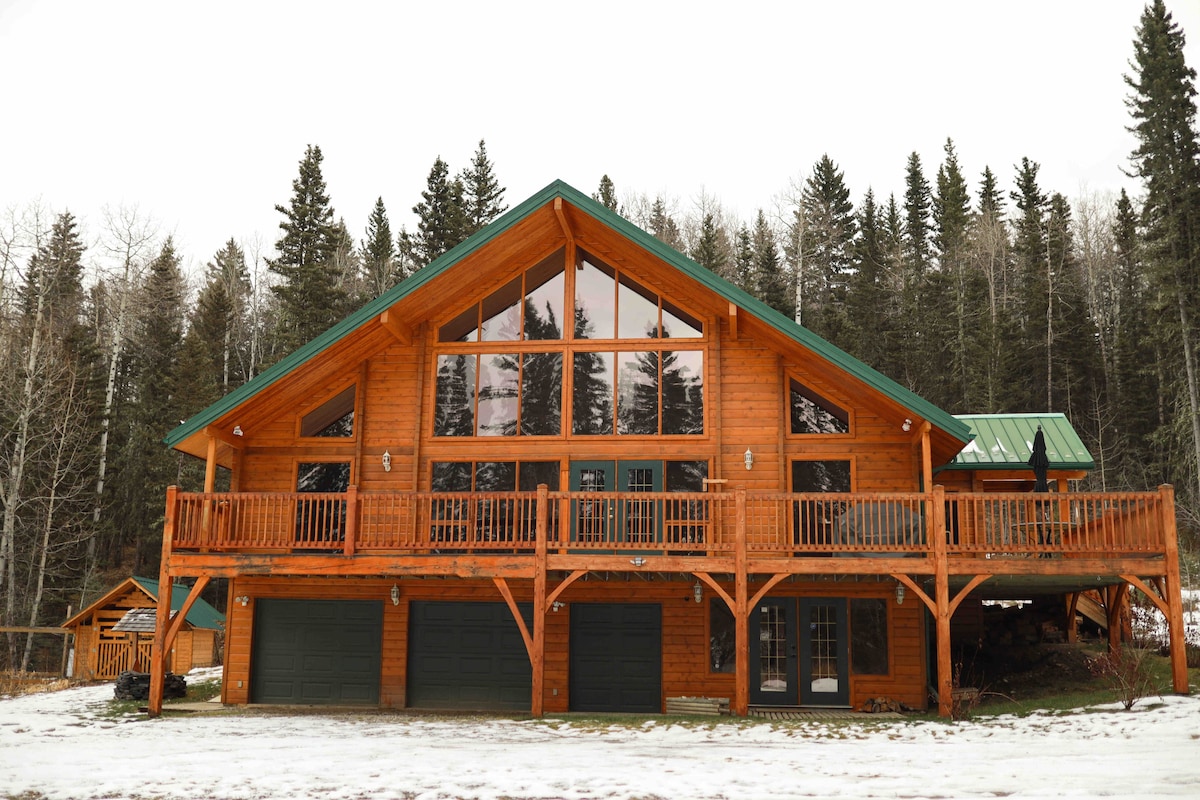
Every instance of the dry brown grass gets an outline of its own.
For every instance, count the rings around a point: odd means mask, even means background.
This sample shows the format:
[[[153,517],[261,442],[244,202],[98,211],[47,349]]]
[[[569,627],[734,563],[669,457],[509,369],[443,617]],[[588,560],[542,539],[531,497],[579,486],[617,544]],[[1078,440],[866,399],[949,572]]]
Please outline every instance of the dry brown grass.
[[[61,690],[68,688],[76,683],[52,674],[11,671],[0,671],[0,697],[9,697]]]

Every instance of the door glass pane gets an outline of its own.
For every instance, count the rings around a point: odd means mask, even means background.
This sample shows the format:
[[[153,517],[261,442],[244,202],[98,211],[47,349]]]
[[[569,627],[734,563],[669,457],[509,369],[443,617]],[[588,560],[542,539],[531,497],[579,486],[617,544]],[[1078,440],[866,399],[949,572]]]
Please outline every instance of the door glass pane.
[[[484,354],[480,356],[479,394],[478,413],[476,434],[482,436],[511,436],[516,434],[518,398],[517,394],[518,378],[518,356],[514,354]]]
[[[521,383],[521,417],[520,432],[524,435],[559,435],[562,429],[561,418],[562,394],[562,353],[527,353],[522,356],[523,365]]]
[[[659,353],[655,351],[623,352],[617,355],[618,395],[618,433],[633,435],[654,435],[659,432],[658,417]]]
[[[773,605],[764,605],[759,608],[759,662],[760,690],[764,692],[784,692],[788,691],[786,614],[784,607]]]
[[[581,541],[603,541],[606,537],[606,533],[609,513],[608,509],[609,501],[605,499],[589,500],[580,498],[576,503],[576,536]],[[604,492],[609,491],[607,484],[607,470],[585,468],[578,470],[578,492]]]
[[[613,418],[613,354],[605,352],[586,352],[574,354],[574,384],[572,402],[572,430],[574,434],[589,435],[604,435],[612,433]]]
[[[662,353],[662,394],[663,434],[702,434],[704,430],[703,360],[703,351],[676,351]]]
[[[829,605],[814,605],[810,607],[808,622],[811,647],[809,670],[812,693],[837,693],[839,689],[837,655],[837,628],[836,609]]]
[[[298,543],[305,543],[341,541],[344,537],[346,506],[343,497],[298,498],[296,516],[296,539]],[[346,462],[308,462],[298,464],[296,487],[297,493],[341,493],[348,490],[350,478],[350,464]]]
[[[710,672],[723,673],[731,673],[735,672],[736,652],[736,628],[734,616],[722,598],[710,598],[709,606]]]
[[[474,434],[474,408],[476,355],[443,355],[438,358],[435,407],[434,434],[440,436],[470,436]]]
[[[655,540],[655,500],[626,500],[626,533],[627,541],[636,542],[649,542]],[[641,493],[657,491],[654,469],[646,467],[625,467],[625,490],[629,492]]]
[[[618,293],[618,337],[625,339],[648,338],[659,338],[657,296],[623,275],[620,278]]]
[[[615,295],[615,283],[613,271],[608,267],[595,265],[589,260],[583,260],[581,269],[575,271],[575,338],[584,339],[610,339],[614,337],[615,315],[614,299]]]

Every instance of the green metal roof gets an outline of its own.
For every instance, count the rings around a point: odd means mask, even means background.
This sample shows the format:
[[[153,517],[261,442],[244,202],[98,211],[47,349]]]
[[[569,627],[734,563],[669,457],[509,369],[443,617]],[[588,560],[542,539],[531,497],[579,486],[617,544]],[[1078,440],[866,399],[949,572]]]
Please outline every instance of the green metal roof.
[[[224,626],[225,616],[202,598],[197,598],[186,616],[187,622],[197,628],[210,629],[218,629]],[[190,587],[173,583],[171,608],[172,612],[179,612],[190,591]],[[159,581],[136,576],[131,579],[142,587],[152,598],[158,599]]]
[[[777,311],[688,258],[622,217],[562,181],[556,180],[408,278],[387,291],[245,384],[174,429],[163,441],[170,446],[176,445],[301,366],[333,344],[373,319],[403,298],[422,288],[453,267],[466,256],[495,239],[529,215],[559,197],[621,234],[696,281],[852,375],[958,440],[967,442],[972,434],[968,425],[836,347]]]
[[[1065,416],[1061,413],[1024,414],[960,415],[956,418],[969,425],[975,437],[944,469],[997,469],[1028,470],[1034,438],[1038,427],[1042,427],[1050,470],[1091,470],[1095,466],[1091,455]]]

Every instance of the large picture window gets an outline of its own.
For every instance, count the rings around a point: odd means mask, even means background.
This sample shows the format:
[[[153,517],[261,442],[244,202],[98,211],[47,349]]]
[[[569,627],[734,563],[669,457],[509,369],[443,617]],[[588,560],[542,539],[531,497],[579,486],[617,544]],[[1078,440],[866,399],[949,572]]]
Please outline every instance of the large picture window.
[[[875,675],[886,675],[889,671],[888,636],[887,619],[887,600],[872,598],[863,598],[850,600],[851,669],[854,674]]]
[[[305,437],[332,438],[351,438],[355,434],[353,429],[356,387],[352,385],[301,417],[300,436]]]
[[[699,435],[704,433],[704,352],[699,343],[679,341],[689,349],[668,345],[668,340],[696,340],[704,337],[702,321],[619,270],[583,252],[571,273],[564,272],[565,250],[560,250],[466,308],[439,328],[438,340],[446,345],[436,358],[434,435],[455,437],[558,436],[564,434],[563,370],[571,368],[570,433],[576,435]],[[562,341],[555,349],[523,343]],[[568,287],[575,289],[572,303],[567,303]],[[568,329],[563,328],[564,316],[570,316]]]

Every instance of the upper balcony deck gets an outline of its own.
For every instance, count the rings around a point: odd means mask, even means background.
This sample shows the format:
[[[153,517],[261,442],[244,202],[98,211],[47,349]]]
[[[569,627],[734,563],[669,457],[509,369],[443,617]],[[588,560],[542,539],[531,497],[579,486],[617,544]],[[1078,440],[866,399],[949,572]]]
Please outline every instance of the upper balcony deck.
[[[404,574],[530,575],[538,558],[550,569],[733,571],[816,573],[931,573],[934,560],[945,558],[957,574],[1064,574],[1137,572],[1176,546],[1170,491],[1123,493],[944,493],[940,486],[927,493],[862,494],[798,494],[737,491],[697,493],[610,493],[549,491],[505,493],[360,492],[353,488],[344,493],[183,493],[169,489],[165,553],[207,573],[232,575],[248,569],[273,573],[376,574],[382,570]]]

